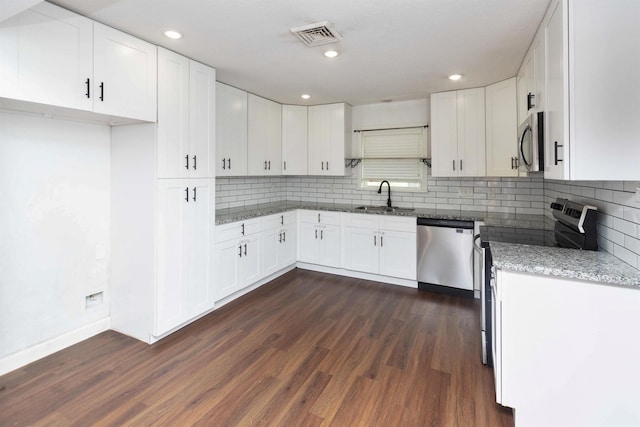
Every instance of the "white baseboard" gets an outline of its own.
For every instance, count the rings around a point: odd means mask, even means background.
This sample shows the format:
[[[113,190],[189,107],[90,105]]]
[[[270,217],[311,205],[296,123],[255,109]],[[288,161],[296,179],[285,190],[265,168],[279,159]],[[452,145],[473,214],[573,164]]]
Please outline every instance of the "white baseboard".
[[[390,284],[414,288],[418,288],[418,282],[414,280],[410,280],[368,273],[353,271],[340,268],[329,267],[320,265],[298,262],[297,267],[304,269],[350,277]]]
[[[110,316],[97,321],[49,340],[20,351],[0,359],[0,375],[3,375],[56,352],[110,329]]]

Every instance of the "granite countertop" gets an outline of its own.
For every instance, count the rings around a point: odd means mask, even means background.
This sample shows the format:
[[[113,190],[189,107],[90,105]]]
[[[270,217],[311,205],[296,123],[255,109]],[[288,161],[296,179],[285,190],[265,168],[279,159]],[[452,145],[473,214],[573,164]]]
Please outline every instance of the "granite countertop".
[[[355,209],[360,205],[316,203],[306,202],[285,201],[267,204],[251,205],[243,207],[216,210],[216,225],[224,224],[299,209],[317,210],[378,215],[389,215],[438,219],[451,219],[473,221],[484,221],[487,225],[532,228],[545,228],[545,219],[544,215],[506,214],[481,212],[477,211],[422,209],[391,211],[367,211]]]
[[[490,247],[495,267],[503,270],[554,276],[569,279],[574,279],[597,282],[605,284],[640,288],[640,271],[630,266],[612,255],[602,251],[586,251],[554,247],[535,246],[490,241]]]

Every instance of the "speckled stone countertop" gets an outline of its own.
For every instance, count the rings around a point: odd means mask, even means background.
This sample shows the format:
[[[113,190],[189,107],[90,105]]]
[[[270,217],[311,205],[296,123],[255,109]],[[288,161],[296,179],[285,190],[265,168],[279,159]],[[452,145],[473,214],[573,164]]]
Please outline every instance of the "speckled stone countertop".
[[[554,276],[569,279],[574,279],[597,282],[605,284],[640,288],[640,271],[630,266],[612,255],[602,251],[585,251],[553,247],[535,246],[497,242],[490,242],[491,252],[496,268],[511,271]]]
[[[506,227],[537,228],[545,228],[545,219],[544,215],[536,215],[491,213],[475,211],[454,210],[418,209],[410,211],[366,211],[355,209],[360,205],[334,204],[287,201],[281,202],[257,205],[249,205],[245,207],[222,209],[216,211],[216,225],[224,224],[298,209],[319,210],[340,212],[415,217],[442,219],[455,219],[471,221],[483,221],[488,225]]]

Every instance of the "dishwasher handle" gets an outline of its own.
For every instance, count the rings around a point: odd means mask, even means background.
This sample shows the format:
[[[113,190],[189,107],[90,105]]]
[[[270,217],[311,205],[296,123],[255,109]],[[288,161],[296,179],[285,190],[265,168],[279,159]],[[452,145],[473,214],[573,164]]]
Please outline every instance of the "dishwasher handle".
[[[474,221],[460,220],[444,219],[422,218],[418,217],[417,220],[417,226],[426,226],[441,227],[463,229],[474,229]]]

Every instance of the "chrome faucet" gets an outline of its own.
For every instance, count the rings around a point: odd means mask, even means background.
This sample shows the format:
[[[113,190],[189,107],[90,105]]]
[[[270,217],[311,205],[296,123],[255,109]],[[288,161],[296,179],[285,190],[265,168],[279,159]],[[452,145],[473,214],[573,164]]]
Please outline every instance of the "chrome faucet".
[[[388,192],[387,207],[390,208],[392,207],[391,196],[390,184],[389,183],[387,180],[383,180],[385,181],[382,181],[378,190],[378,194],[381,194],[383,184],[385,184],[386,183],[388,187]]]

